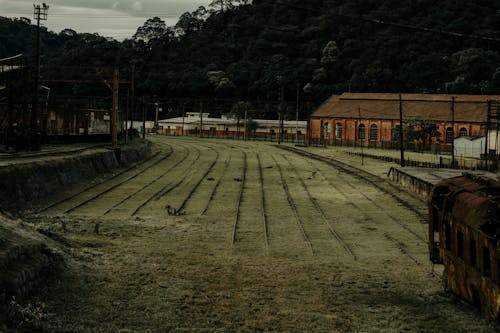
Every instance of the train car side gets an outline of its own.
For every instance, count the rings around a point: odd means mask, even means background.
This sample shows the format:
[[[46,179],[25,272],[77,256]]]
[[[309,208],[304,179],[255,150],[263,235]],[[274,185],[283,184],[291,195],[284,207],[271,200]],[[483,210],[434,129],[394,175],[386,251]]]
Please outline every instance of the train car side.
[[[444,265],[445,269],[443,278],[445,286],[458,296],[479,307],[488,318],[498,320],[500,309],[500,249],[499,245],[500,235],[500,182],[493,180],[467,175],[442,181],[435,186],[429,201],[429,244],[430,258],[432,262]]]

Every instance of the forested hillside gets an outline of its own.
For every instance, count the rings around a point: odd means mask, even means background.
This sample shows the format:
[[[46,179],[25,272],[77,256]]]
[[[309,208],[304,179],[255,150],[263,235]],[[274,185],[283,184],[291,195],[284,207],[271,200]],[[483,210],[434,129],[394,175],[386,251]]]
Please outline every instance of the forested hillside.
[[[117,65],[125,69],[136,64],[138,83],[138,95],[155,95],[162,98],[179,99],[196,98],[259,101],[277,101],[281,84],[285,90],[285,99],[293,102],[299,85],[302,100],[309,101],[312,109],[332,94],[348,91],[359,92],[400,92],[473,93],[500,93],[500,2],[493,0],[459,1],[451,0],[349,0],[254,0],[252,4],[231,5],[231,1],[225,0],[226,6],[201,7],[190,13],[185,13],[175,27],[167,27],[160,18],[151,18],[140,27],[133,38],[120,42],[91,34],[79,34],[69,28],[57,34],[45,31],[43,35],[44,65]],[[0,19],[0,57],[30,51],[34,33],[27,19]]]

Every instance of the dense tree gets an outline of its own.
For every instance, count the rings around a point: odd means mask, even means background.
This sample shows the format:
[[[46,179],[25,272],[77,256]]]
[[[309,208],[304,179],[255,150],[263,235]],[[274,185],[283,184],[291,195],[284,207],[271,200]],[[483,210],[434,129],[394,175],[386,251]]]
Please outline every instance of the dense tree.
[[[207,18],[209,14],[205,7],[200,6],[197,10],[191,13],[187,12],[181,15],[175,27],[175,31],[177,35],[187,35],[201,30],[204,22]]]
[[[239,136],[240,131],[240,127],[242,126],[246,136],[248,136],[248,133],[256,130],[256,123],[252,121],[253,113],[253,109],[251,103],[247,101],[238,101],[234,103],[229,114],[229,116],[237,120],[237,135]]]
[[[152,40],[158,39],[162,39],[168,35],[170,31],[167,27],[164,21],[158,17],[154,17],[147,20],[142,26],[138,28],[136,32],[132,38],[137,41],[138,40],[142,40],[147,43]]]
[[[297,84],[305,91],[301,99],[308,107],[302,118],[332,94],[345,92],[484,93],[500,93],[500,43],[497,39],[500,34],[500,22],[496,13],[500,8],[500,2],[493,0],[485,0],[469,2],[418,0],[401,3],[393,0],[376,1],[372,0],[311,0],[306,2],[299,0],[256,0],[252,2],[241,0],[213,0],[209,8],[201,7],[192,12],[184,13],[174,27],[168,27],[161,18],[153,17],[138,28],[134,37],[120,43],[94,34],[79,34],[68,28],[56,34],[44,30],[42,35],[43,63],[53,65],[119,66],[126,69],[136,64],[137,95],[158,95],[170,100],[228,100],[228,102],[205,103],[213,106],[216,113],[230,110],[233,102],[239,100],[251,101],[260,116],[277,117],[277,100],[283,87],[285,102],[294,103]],[[32,52],[34,26],[26,19],[0,19],[0,57]]]
[[[404,144],[406,148],[412,147],[415,151],[419,149],[423,151],[427,149],[425,148],[432,143],[432,140],[436,138],[440,140],[441,135],[438,124],[434,121],[427,120],[420,117],[407,117],[403,122],[403,131]],[[392,129],[392,138],[394,142],[400,142],[400,127],[399,125]]]
[[[228,10],[234,8],[234,5],[235,1],[233,0],[213,0],[209,5],[209,7],[218,8],[222,13],[224,10]]]

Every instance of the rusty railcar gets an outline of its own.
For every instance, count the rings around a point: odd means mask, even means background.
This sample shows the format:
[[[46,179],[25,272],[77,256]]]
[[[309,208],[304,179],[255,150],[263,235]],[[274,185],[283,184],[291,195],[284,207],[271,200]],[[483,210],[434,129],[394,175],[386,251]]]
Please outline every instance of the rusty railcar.
[[[479,307],[486,317],[493,320],[499,321],[500,304],[500,181],[468,174],[439,182],[434,188],[429,200],[429,242],[430,258],[432,262],[444,265],[443,282],[446,288],[467,301]]]

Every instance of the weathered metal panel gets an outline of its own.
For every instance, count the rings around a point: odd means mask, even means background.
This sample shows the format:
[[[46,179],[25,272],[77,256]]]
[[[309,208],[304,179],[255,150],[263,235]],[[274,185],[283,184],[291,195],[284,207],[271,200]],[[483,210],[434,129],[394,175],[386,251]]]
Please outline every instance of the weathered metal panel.
[[[449,290],[465,300],[479,307],[486,317],[498,321],[500,308],[499,265],[500,251],[498,246],[500,239],[500,185],[499,181],[466,175],[439,182],[433,190],[429,199],[429,246],[431,261],[445,265],[444,282]]]

